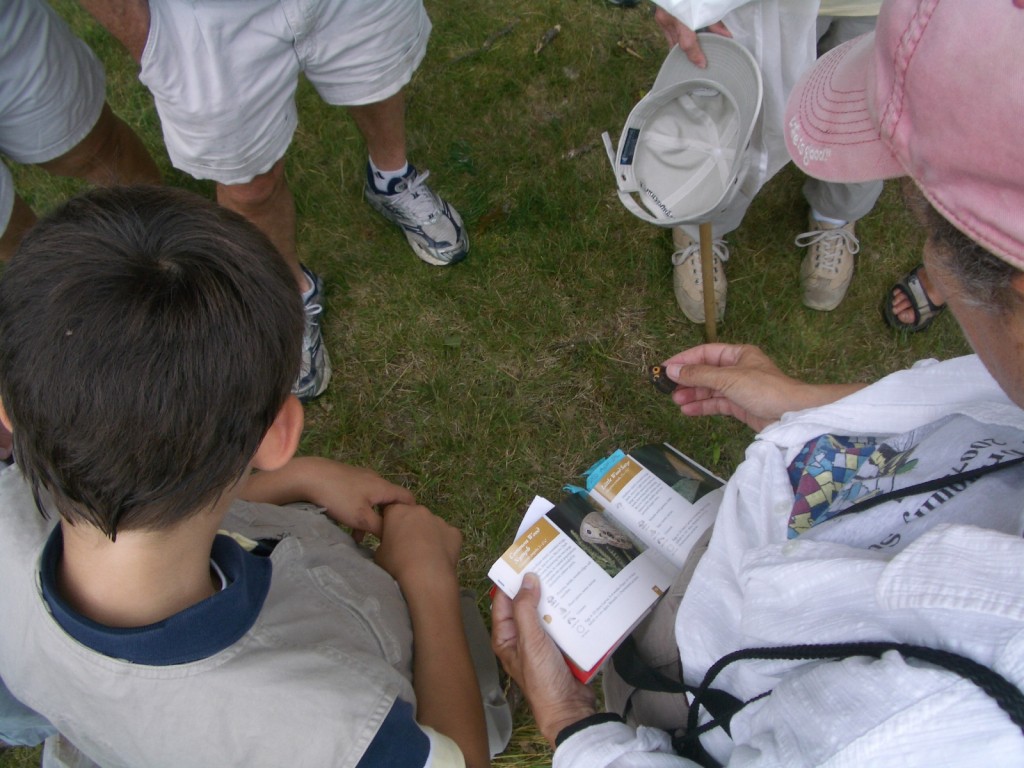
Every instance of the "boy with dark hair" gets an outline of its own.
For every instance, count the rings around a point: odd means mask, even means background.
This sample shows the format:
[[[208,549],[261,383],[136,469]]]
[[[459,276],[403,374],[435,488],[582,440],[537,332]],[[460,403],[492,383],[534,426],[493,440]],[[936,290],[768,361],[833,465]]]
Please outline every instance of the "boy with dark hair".
[[[461,539],[458,531],[413,502],[412,494],[370,472],[320,459],[292,459],[303,425],[302,407],[290,391],[299,364],[304,318],[289,268],[265,236],[239,216],[187,192],[155,188],[122,188],[92,192],[63,206],[28,235],[0,281],[0,417],[12,429],[17,464],[0,474],[0,578],[5,586],[0,597],[0,674],[17,697],[52,721],[64,737],[48,742],[44,763],[60,764],[70,743],[101,765],[452,765],[488,763],[488,745],[481,698],[466,637],[456,567]],[[380,536],[374,562],[346,533],[312,509],[272,506],[299,500],[317,504],[339,523]]]

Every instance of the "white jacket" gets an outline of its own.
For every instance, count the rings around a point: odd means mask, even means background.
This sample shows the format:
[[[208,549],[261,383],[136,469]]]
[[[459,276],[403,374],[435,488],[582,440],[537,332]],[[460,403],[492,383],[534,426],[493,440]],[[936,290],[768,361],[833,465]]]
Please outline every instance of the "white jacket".
[[[897,552],[871,548],[856,540],[863,521],[856,514],[789,540],[786,533],[794,494],[786,469],[799,448],[819,434],[898,435],[961,413],[979,422],[1024,431],[1024,413],[1007,399],[975,356],[901,371],[831,406],[790,414],[760,434],[729,483],[709,548],[686,591],[676,621],[676,635],[687,683],[698,684],[709,666],[732,650],[767,645],[889,640],[955,651],[982,663],[1024,689],[1024,549],[1022,507],[1024,472],[1019,468],[985,476],[944,505],[939,524],[926,524]],[[731,741],[719,730],[703,744],[728,766],[859,766],[1024,765],[1024,736],[988,695],[958,675],[889,653],[879,660],[857,657],[835,662],[741,662],[728,667],[714,684],[745,700],[771,689],[774,693],[748,706],[731,720]],[[587,728],[566,740],[556,752],[554,766],[675,766],[689,763],[669,753],[668,735],[655,729],[606,724]],[[958,516],[973,518],[990,507],[1004,511],[1000,531],[955,522]],[[915,503],[913,497],[880,505],[876,514],[892,518]]]

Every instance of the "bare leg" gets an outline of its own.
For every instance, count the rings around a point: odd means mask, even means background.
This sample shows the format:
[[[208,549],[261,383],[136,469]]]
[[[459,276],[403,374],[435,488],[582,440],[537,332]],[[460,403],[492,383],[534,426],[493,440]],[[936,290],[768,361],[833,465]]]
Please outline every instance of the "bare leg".
[[[403,91],[398,93],[381,102],[367,105],[348,107],[349,111],[366,144],[368,153],[374,164],[381,170],[395,170],[401,168],[406,162],[405,108]]]
[[[231,185],[216,184],[217,200],[223,206],[238,213],[251,222],[265,234],[277,248],[291,268],[301,292],[310,287],[300,269],[296,245],[296,217],[293,197],[284,174],[284,162],[283,157],[268,171],[243,184]]]
[[[104,186],[141,183],[158,184],[162,181],[158,168],[137,134],[112,112],[109,105],[105,104],[96,124],[87,136],[68,152],[53,160],[41,163],[40,167],[54,174],[85,179],[94,184]]]
[[[103,186],[137,183],[160,184],[161,178],[156,164],[136,133],[114,114],[105,102],[100,116],[90,132],[73,148],[59,157],[39,164],[42,168],[55,175],[84,179],[94,184]],[[11,257],[22,237],[36,221],[35,215],[24,201],[16,195],[10,220],[0,240],[0,259],[6,261]]]
[[[7,262],[14,253],[23,236],[36,223],[36,216],[19,195],[15,194],[14,203],[10,218],[6,228],[0,237],[0,260]]]

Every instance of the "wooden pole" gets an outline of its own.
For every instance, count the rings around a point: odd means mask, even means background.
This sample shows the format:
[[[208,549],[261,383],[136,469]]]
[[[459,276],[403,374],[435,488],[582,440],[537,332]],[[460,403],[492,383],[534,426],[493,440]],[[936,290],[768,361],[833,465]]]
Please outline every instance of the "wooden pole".
[[[712,343],[717,341],[717,332],[716,328],[717,310],[714,286],[713,235],[711,223],[699,223],[699,242],[701,261],[706,338],[707,342]]]

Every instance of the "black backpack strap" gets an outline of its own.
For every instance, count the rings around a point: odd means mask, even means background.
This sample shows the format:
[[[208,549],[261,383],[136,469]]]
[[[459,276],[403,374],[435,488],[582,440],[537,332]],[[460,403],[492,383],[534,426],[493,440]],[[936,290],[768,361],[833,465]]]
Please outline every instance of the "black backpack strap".
[[[647,664],[641,657],[633,636],[629,634],[612,655],[612,662],[616,672],[626,683],[635,688],[662,693],[684,693],[689,689],[684,684],[665,675]]]
[[[693,696],[685,729],[678,730],[672,737],[673,748],[681,755],[709,768],[717,768],[720,764],[706,752],[700,741],[700,735],[721,726],[728,735],[730,719],[748,704],[771,694],[771,689],[744,701],[711,685],[724,668],[738,661],[751,659],[772,660],[836,660],[860,656],[879,658],[888,651],[896,651],[906,658],[912,658],[943,668],[971,681],[992,698],[1024,735],[1024,694],[1016,685],[988,667],[954,652],[898,642],[862,642],[764,647],[743,649],[726,655],[710,667],[700,685],[695,688],[673,680],[647,665],[640,656],[632,636],[628,638],[612,656],[616,671],[626,683],[636,688],[666,693],[689,693]],[[699,713],[702,707],[711,715],[711,720],[700,726]]]
[[[826,520],[826,522],[845,516],[858,513],[891,500],[901,499],[922,493],[943,489],[959,483],[967,484],[971,483],[985,475],[1013,467],[1024,463],[1024,457],[1017,457],[997,464],[987,465],[893,490],[878,495],[865,498],[852,504]]]
[[[675,694],[696,693],[697,690],[665,675],[650,666],[641,658],[633,637],[629,636],[613,654],[612,659],[616,672],[626,683],[635,688],[652,692]],[[728,722],[734,714],[746,705],[743,701],[724,691],[708,687],[703,692],[700,703],[728,732]]]
[[[734,714],[744,707],[746,703],[724,691],[708,687],[704,691],[701,704],[712,716],[713,722],[701,727],[690,737],[681,729],[672,735],[673,748],[680,754],[706,768],[719,768],[719,763],[705,751],[698,737],[702,733],[721,724],[728,734],[728,724]],[[662,693],[683,695],[697,690],[663,674],[646,663],[640,655],[634,639],[630,634],[613,654],[612,660],[616,673],[629,685],[637,689]],[[626,712],[630,710],[631,700],[626,703]]]
[[[745,659],[813,660],[820,659],[837,660],[850,657],[865,656],[880,658],[884,652],[896,651],[907,658],[913,658],[941,667],[969,680],[994,699],[1024,735],[1024,695],[1018,687],[998,673],[971,659],[953,652],[897,642],[856,642],[852,643],[818,644],[743,649],[722,657],[709,669],[702,682],[694,692],[694,699],[689,714],[684,740],[696,740],[700,734],[725,723],[720,723],[711,708],[706,706],[705,701],[712,689],[710,684],[727,665]],[[705,706],[714,719],[703,726],[698,726],[700,706]],[[742,705],[772,693],[767,691]],[[710,697],[718,699],[717,692]]]

